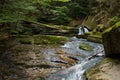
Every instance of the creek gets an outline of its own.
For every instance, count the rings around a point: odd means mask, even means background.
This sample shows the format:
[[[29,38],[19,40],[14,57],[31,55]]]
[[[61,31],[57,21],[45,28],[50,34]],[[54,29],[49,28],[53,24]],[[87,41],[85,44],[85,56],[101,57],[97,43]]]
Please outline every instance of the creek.
[[[0,69],[1,73],[0,74],[0,80],[83,80],[85,79],[83,74],[84,74],[85,71],[96,64],[100,61],[102,60],[104,53],[103,45],[101,44],[90,42],[85,39],[79,39],[75,37],[71,37],[70,40],[63,45],[59,46],[46,46],[41,45],[21,44],[15,46],[6,51],[2,57],[1,58],[2,61],[0,63],[1,68]],[[83,50],[88,46],[92,48],[92,50]],[[84,49],[80,48],[80,44],[85,44]]]
[[[95,43],[91,42],[89,42],[85,39],[77,39],[76,37],[72,37],[71,40],[72,41],[67,42],[63,45],[61,46],[61,50],[68,53],[69,54],[74,54],[74,58],[78,60],[78,63],[68,68],[64,68],[61,70],[52,75],[45,80],[85,80],[84,75],[83,75],[85,71],[93,66],[102,60],[104,53],[104,49],[102,44]],[[83,43],[87,44],[92,47],[93,50],[91,51],[86,51],[82,49],[79,49],[79,45],[82,43]],[[54,51],[50,50],[46,51],[50,53],[54,53]],[[80,55],[77,55],[78,54]]]

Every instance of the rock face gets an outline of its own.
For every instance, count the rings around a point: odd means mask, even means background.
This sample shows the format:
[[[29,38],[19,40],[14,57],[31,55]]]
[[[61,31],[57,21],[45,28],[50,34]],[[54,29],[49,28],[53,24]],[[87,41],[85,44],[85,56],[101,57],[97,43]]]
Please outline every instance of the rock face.
[[[87,71],[86,71],[85,75],[87,79],[85,80],[120,80],[120,75],[119,77],[120,71],[119,67],[120,69],[120,64],[119,60],[117,60],[109,58],[106,58],[104,59],[97,65],[93,67]]]
[[[114,30],[114,28],[110,31],[104,34],[103,37],[103,42],[105,50],[106,56],[111,56],[115,55],[113,56],[120,55],[120,27],[116,28]]]

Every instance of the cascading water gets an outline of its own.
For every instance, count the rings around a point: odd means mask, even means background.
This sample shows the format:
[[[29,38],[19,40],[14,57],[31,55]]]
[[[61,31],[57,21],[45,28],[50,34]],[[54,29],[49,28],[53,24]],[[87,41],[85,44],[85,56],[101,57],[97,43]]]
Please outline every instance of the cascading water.
[[[85,27],[79,27],[79,30],[78,35],[81,35],[87,32],[89,32],[89,30]]]
[[[61,46],[61,48],[64,52],[70,53],[70,54],[76,54],[77,53],[80,54],[81,56],[79,56],[79,57],[77,56],[76,57],[80,58],[81,61],[77,64],[67,69],[64,69],[64,70],[57,72],[57,73],[50,76],[49,78],[47,78],[46,80],[84,80],[84,77],[83,74],[86,70],[95,65],[97,63],[103,58],[99,56],[101,56],[100,54],[104,54],[104,51],[103,51],[103,45],[102,44],[98,44],[98,43],[92,43],[92,42],[89,42],[86,40],[85,39],[78,39],[74,37],[74,39],[72,38],[73,41],[70,42],[67,42],[63,46]],[[86,43],[89,44],[93,48],[93,51],[84,51],[85,50],[79,49],[79,45],[80,43]],[[100,52],[100,54],[95,54]],[[101,52],[102,51],[102,52]]]

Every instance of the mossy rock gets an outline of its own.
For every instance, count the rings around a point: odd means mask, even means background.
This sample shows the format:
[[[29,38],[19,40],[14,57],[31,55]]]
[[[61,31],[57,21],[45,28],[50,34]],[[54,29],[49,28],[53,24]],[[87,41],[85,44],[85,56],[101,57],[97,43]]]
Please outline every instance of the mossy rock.
[[[85,43],[81,43],[79,46],[80,49],[88,51],[92,51],[93,49],[91,46]]]
[[[88,41],[90,41],[98,43],[102,43],[102,35],[98,34],[94,35],[89,35],[87,38]]]
[[[116,22],[113,26],[109,27],[102,32],[102,34],[104,34],[110,32],[110,31],[120,27],[120,21],[118,22]]]
[[[106,29],[101,33],[103,34],[108,32],[112,30],[113,27],[110,27]]]
[[[68,38],[66,37],[61,36],[47,35],[34,35],[34,36],[26,38],[20,38],[19,41],[20,43],[25,44],[62,44],[67,41],[68,41]]]
[[[104,58],[101,62],[96,65],[85,72],[84,74],[86,78],[86,80],[119,80],[119,76],[118,76],[120,73],[120,69],[119,71],[120,64],[119,60],[110,58]],[[110,75],[111,74],[113,75]]]
[[[92,32],[86,32],[85,35],[92,35],[94,33]]]

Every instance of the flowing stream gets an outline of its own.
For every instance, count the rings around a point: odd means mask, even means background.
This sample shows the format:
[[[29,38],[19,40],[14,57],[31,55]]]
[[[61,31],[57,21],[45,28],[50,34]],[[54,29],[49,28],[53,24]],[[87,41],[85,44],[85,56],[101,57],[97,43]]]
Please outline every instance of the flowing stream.
[[[56,73],[52,75],[48,78],[45,80],[85,80],[84,76],[83,75],[86,70],[93,66],[97,63],[102,60],[104,53],[103,45],[101,44],[90,42],[89,42],[85,39],[77,39],[76,37],[72,37],[70,42],[66,42],[62,47],[61,45],[61,49],[65,52],[69,53],[70,54],[79,54],[82,56],[74,56],[79,60],[78,64],[75,65],[69,68],[61,70],[62,71],[59,71]],[[93,48],[93,51],[87,51],[80,49],[79,48],[79,44],[80,44],[83,43],[87,44]]]

